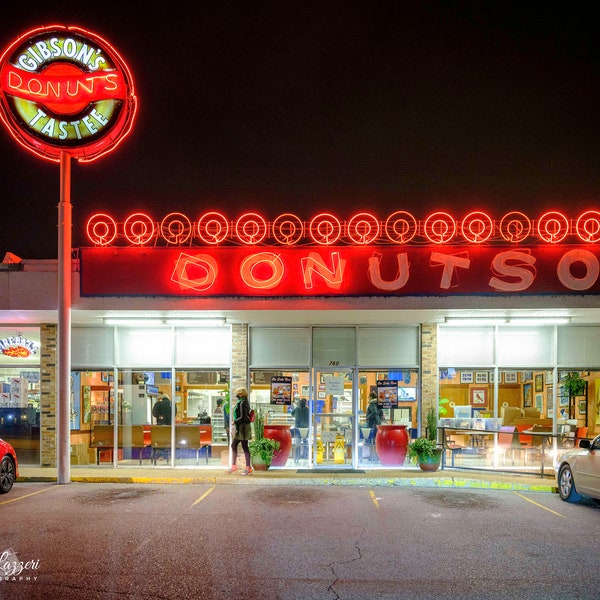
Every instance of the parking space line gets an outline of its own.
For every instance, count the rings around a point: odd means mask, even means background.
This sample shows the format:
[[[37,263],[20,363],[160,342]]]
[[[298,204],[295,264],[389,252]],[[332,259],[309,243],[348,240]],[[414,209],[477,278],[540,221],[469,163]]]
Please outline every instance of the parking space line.
[[[379,508],[379,502],[373,491],[372,490],[368,492],[376,508]]]
[[[524,495],[518,492],[512,492],[514,493],[521,498],[543,509],[556,515],[561,517],[565,517],[566,516],[553,510],[528,498]]]
[[[200,502],[205,498],[215,489],[216,489],[216,486],[213,486],[210,488],[195,501],[192,505],[192,507],[199,503]]]
[[[9,504],[7,503],[13,502],[36,495],[54,488],[50,487],[44,489],[21,496],[0,502],[0,505]]]

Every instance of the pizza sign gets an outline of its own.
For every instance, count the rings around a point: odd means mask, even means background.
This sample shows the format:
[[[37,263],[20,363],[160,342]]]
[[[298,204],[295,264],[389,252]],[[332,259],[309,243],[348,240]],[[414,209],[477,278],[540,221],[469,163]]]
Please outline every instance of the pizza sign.
[[[136,110],[136,101],[131,73],[119,54],[103,39],[87,31],[74,27],[53,26],[33,30],[17,39],[4,53],[0,59],[0,117],[16,140],[29,150],[46,159],[58,161],[63,151],[82,162],[92,161],[115,148],[131,129]]]
[[[0,340],[0,352],[4,355],[13,358],[27,358],[37,353],[37,346],[35,342],[19,335],[1,339]]]

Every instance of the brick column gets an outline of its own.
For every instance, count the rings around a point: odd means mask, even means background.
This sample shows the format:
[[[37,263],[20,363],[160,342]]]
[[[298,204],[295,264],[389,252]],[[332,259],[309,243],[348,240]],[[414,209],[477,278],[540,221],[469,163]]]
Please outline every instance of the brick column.
[[[437,410],[439,390],[438,379],[437,352],[437,324],[421,324],[421,429],[424,435],[425,429],[425,417],[431,405]]]
[[[56,411],[57,405],[57,373],[56,369],[57,355],[57,324],[42,324],[40,329],[41,345],[41,353],[40,366],[41,374],[40,397],[41,453],[41,467],[57,467]]]
[[[247,378],[248,374],[248,347],[249,343],[248,336],[248,324],[232,324],[232,361],[231,384],[230,388],[232,393],[238,387],[245,387],[249,389]],[[231,402],[235,402],[234,397]]]

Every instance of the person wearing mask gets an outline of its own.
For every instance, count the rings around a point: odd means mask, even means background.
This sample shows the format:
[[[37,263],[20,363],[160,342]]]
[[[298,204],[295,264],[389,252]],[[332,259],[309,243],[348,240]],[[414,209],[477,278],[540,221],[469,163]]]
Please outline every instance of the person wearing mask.
[[[241,474],[244,475],[251,475],[253,471],[251,464],[249,448],[249,442],[252,438],[252,427],[250,419],[250,405],[246,388],[240,387],[235,390],[236,403],[233,408],[232,414],[234,427],[233,438],[231,445],[233,460],[232,468],[227,472],[232,473],[237,472],[237,467],[236,463],[238,446],[241,443],[245,458],[246,468]]]

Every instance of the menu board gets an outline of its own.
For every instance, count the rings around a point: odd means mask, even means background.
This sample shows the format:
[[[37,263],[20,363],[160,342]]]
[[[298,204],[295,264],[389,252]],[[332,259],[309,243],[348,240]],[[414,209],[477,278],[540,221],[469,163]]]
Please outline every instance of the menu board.
[[[377,394],[378,404],[384,409],[398,407],[398,380],[393,380],[385,379],[383,380],[377,380]]]
[[[292,377],[286,376],[273,376],[271,379],[271,394],[270,403],[276,405],[291,405],[292,389]]]

